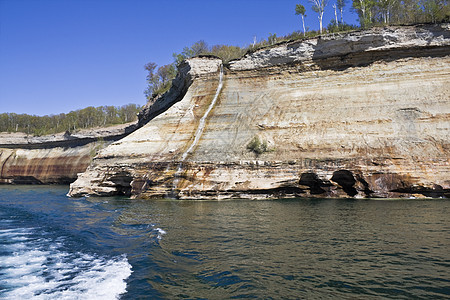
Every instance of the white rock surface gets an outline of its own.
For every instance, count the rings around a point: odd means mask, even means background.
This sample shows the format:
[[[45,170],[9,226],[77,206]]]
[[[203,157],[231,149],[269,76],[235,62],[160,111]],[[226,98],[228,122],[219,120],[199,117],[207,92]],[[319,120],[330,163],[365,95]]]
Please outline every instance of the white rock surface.
[[[359,31],[346,34],[331,34],[308,40],[286,43],[266,49],[258,50],[251,54],[246,55],[243,59],[237,60],[230,62],[230,66],[231,70],[249,70],[287,64],[302,62],[306,62],[333,56],[346,55],[354,53],[406,48],[411,47],[450,46],[449,24],[441,24],[439,25],[431,25],[420,27],[409,26],[399,27],[375,28],[368,31]]]

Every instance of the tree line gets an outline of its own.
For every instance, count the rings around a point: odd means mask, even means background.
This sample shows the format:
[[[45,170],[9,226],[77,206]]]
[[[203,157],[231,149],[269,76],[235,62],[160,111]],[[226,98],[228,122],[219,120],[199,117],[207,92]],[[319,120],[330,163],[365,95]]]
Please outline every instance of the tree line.
[[[372,26],[395,24],[437,23],[450,21],[450,8],[448,4],[448,0],[353,0],[348,4],[346,0],[336,0],[332,5],[334,12],[334,18],[327,27],[328,31],[335,31],[338,29],[345,29],[346,24],[343,17],[344,8],[349,4],[352,6],[350,10],[357,13],[361,29],[368,28]],[[329,0],[307,0],[311,4],[311,8],[317,15],[319,23],[319,29],[320,35],[323,31],[323,15],[325,10],[329,3]],[[306,15],[306,8],[301,4],[297,4],[295,8],[295,15],[301,15],[304,35],[306,32],[304,22]],[[340,15],[338,19],[338,11]]]
[[[147,79],[147,87],[144,93],[148,100],[162,94],[170,89],[171,83],[177,73],[176,66],[185,59],[200,55],[211,54],[219,57],[226,63],[234,59],[238,59],[248,52],[285,40],[292,40],[319,35],[325,31],[330,32],[335,32],[369,28],[373,26],[397,24],[437,23],[450,21],[450,9],[447,0],[350,0],[336,0],[331,6],[334,12],[334,17],[324,30],[323,25],[323,16],[326,9],[328,9],[329,0],[308,0],[312,9],[317,15],[319,23],[319,31],[310,31],[305,27],[304,20],[307,16],[305,7],[301,3],[295,6],[295,14],[301,16],[303,32],[297,31],[279,38],[276,34],[269,34],[268,38],[257,42],[255,37],[253,43],[244,49],[238,46],[218,45],[210,47],[205,41],[201,40],[195,43],[190,47],[184,47],[181,53],[174,53],[172,63],[158,67],[156,63],[150,62],[143,67],[148,71]],[[357,13],[360,27],[345,23],[344,11],[350,4],[350,11]]]
[[[101,126],[103,127],[135,121],[137,120],[137,114],[141,109],[140,105],[132,104],[121,106],[111,106],[89,107],[73,111],[66,114],[64,113],[53,115],[38,116],[34,115],[10,113],[4,113],[0,114],[0,132],[23,132],[32,135],[38,136],[63,132],[73,132],[77,130]]]

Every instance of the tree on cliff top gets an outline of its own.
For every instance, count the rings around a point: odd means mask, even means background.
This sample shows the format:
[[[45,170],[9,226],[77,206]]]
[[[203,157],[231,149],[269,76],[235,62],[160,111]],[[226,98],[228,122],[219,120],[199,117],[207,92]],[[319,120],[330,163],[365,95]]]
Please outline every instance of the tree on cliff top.
[[[80,129],[93,128],[91,127],[103,126],[103,127],[135,121],[137,118],[137,114],[141,108],[138,104],[129,104],[120,107],[112,106],[90,107],[56,115],[37,116],[33,115],[9,113],[4,113],[0,114],[0,132],[22,132],[38,136],[48,134],[53,134],[67,131],[70,132]]]
[[[336,4],[337,8],[340,12],[340,20],[341,24],[344,24],[343,17],[343,10],[346,4],[346,0],[336,0]]]
[[[173,56],[175,60],[175,63],[178,64],[182,62],[183,60],[202,54],[208,53],[209,49],[208,45],[204,40],[200,40],[192,45],[191,47],[184,47],[182,52],[180,54],[174,53]]]
[[[319,24],[320,32],[322,35],[323,29],[323,18],[324,10],[327,4],[328,4],[328,0],[309,0],[309,1],[313,6],[312,5],[312,10],[317,13],[318,13]]]
[[[151,99],[157,95],[162,94],[170,89],[172,79],[175,78],[177,72],[174,64],[170,64],[162,66],[157,69],[157,64],[152,62],[145,64],[144,68],[148,71],[147,80],[148,85],[144,93],[147,99]]]
[[[297,15],[301,15],[303,28],[303,35],[305,36],[306,33],[304,21],[304,17],[306,17],[306,10],[304,6],[300,4],[297,4],[295,8],[295,14]]]

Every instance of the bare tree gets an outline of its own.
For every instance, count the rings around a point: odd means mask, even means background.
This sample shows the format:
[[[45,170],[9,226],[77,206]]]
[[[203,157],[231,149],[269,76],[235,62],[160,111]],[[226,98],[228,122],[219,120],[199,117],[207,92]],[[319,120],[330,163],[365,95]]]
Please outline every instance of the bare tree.
[[[333,4],[334,11],[335,17],[335,25],[338,26],[339,22],[338,24],[337,11],[337,5],[335,4]]]
[[[336,0],[336,4],[337,8],[340,12],[340,13],[341,24],[345,23],[343,21],[343,8],[345,7],[346,3],[346,1],[344,0]]]
[[[318,13],[319,25],[320,29],[320,33],[322,34],[323,28],[323,18],[324,10],[327,4],[328,4],[328,0],[309,0],[309,1],[313,6],[312,5],[312,10],[317,13]]]

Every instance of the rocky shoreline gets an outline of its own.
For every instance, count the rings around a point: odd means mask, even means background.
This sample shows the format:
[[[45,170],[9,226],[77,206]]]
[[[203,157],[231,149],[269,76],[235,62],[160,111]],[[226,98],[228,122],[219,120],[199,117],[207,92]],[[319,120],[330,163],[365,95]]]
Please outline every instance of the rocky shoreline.
[[[64,133],[41,136],[30,136],[23,133],[0,133],[0,184],[69,184],[76,180],[78,173],[84,172],[99,149],[105,147],[115,141],[119,140],[138,128],[137,123],[129,123],[105,128],[98,128],[87,130],[81,130],[74,133]]]
[[[193,58],[184,63],[179,82],[188,82],[189,87],[181,95],[176,88],[158,100],[163,104],[165,97],[175,100],[146,125],[132,134],[102,150],[85,172],[71,185],[70,196],[123,194],[136,198],[150,198],[173,197],[181,199],[266,198],[306,197],[449,197],[450,185],[449,143],[450,89],[450,33],[448,24],[381,28],[353,33],[326,36],[304,41],[287,43],[256,51],[224,67],[224,85],[198,144],[184,161],[183,156],[194,140],[199,124],[219,85],[219,60],[211,57]],[[248,145],[256,137],[268,146],[261,154],[250,151]]]
[[[92,195],[102,196],[125,195],[134,198],[222,199],[235,198],[257,199],[299,197],[407,198],[414,197],[450,197],[450,24],[376,28],[371,30],[323,36],[308,40],[287,42],[249,53],[241,59],[222,66],[221,60],[213,57],[198,57],[187,60],[179,68],[179,73],[170,90],[147,105],[140,114],[139,128],[103,147],[89,162],[87,168],[70,187],[69,195],[73,197]],[[260,144],[251,146],[253,140]]]

